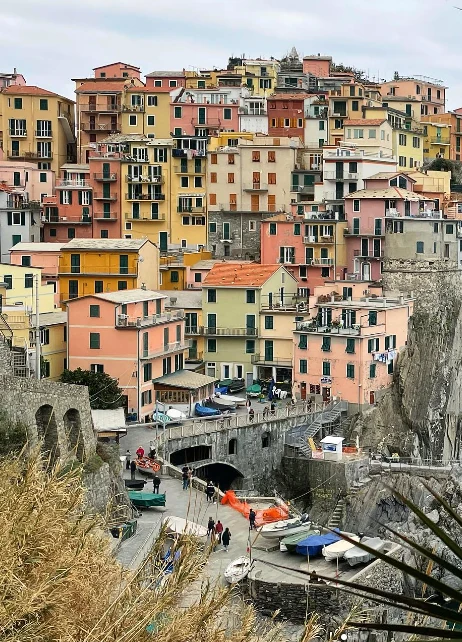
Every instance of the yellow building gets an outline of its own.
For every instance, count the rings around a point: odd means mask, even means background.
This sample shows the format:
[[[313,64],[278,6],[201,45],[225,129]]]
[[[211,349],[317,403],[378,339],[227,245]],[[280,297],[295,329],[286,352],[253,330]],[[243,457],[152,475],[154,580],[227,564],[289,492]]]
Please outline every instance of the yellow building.
[[[58,273],[61,302],[89,294],[111,292],[128,289],[145,288],[149,290],[157,290],[159,286],[159,249],[147,239],[75,239],[62,247],[60,256]]]
[[[152,138],[169,138],[171,129],[170,122],[170,96],[169,92],[160,92],[152,87],[146,87],[125,85],[122,95],[121,134],[142,134]]]
[[[66,342],[67,314],[55,308],[54,299],[54,286],[42,283],[42,269],[0,263],[0,294],[2,294],[2,308],[0,316],[0,333],[10,341],[13,348],[13,365],[18,376],[36,375],[36,326],[35,315],[37,297],[39,310],[41,369],[41,377],[57,381],[66,366]]]
[[[237,87],[246,86],[254,96],[267,96],[273,94],[277,84],[277,77],[280,67],[279,61],[272,59],[267,60],[261,59],[248,59],[231,57],[228,61],[227,69],[223,70],[202,70],[198,73],[197,71],[185,72],[185,84],[186,88],[202,89],[220,87]]]
[[[353,82],[342,84],[339,88],[331,90],[329,96],[328,122],[329,140],[329,145],[338,145],[344,138],[344,124],[345,120],[353,120],[363,118],[362,109],[366,104],[373,106],[379,105],[379,101],[368,98],[366,102],[366,86],[360,83]]]
[[[188,288],[194,287],[194,283],[191,278],[190,273],[190,268],[195,265],[198,261],[212,259],[212,252],[202,250],[198,252],[188,253],[170,254],[166,256],[162,256],[160,260],[160,290],[184,290]]]
[[[74,101],[36,86],[18,86],[12,85],[0,91],[0,131],[2,146],[7,159],[37,162],[39,169],[51,169],[58,173],[61,166],[67,162],[75,162],[76,147],[75,136]]]
[[[424,159],[444,158],[449,159],[451,151],[451,125],[444,123],[433,123],[423,119],[422,123],[424,134],[424,147],[423,151]]]

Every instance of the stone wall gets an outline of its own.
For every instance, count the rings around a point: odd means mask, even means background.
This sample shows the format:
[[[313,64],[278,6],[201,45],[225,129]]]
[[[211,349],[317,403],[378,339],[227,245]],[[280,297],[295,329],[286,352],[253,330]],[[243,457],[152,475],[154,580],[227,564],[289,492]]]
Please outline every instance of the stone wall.
[[[260,254],[260,234],[261,220],[263,216],[261,212],[248,212],[244,213],[238,212],[209,211],[208,216],[208,223],[216,223],[217,232],[208,234],[208,246],[210,250],[214,246],[214,255],[217,259],[226,257],[224,248],[226,244],[229,248],[229,257],[253,260],[259,260]],[[232,242],[228,244],[221,242],[224,221],[230,224],[230,235]],[[256,229],[250,233],[249,229],[249,221],[255,221]]]

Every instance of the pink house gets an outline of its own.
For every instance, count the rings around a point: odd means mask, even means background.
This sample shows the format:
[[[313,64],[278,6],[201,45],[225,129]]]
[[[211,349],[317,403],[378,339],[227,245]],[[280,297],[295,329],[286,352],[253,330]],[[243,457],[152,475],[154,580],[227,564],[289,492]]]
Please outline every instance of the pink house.
[[[59,307],[60,301],[59,294],[59,284],[58,275],[59,259],[61,248],[64,244],[58,243],[30,243],[22,242],[15,245],[10,251],[10,262],[12,265],[29,266],[42,269],[42,284],[53,284],[55,291],[55,304]]]
[[[414,301],[411,297],[379,295],[368,289],[365,296],[360,296],[365,284],[339,283],[328,283],[322,288],[315,288],[314,307],[306,320],[297,322],[294,334],[293,366],[294,380],[294,394],[297,398],[328,402],[332,397],[348,401],[353,410],[361,410],[375,404],[380,396],[392,383],[394,366],[400,351],[406,344],[409,318],[412,314]]]
[[[171,130],[175,136],[200,135],[203,131],[205,135],[211,135],[221,130],[230,131],[239,131],[239,105],[240,89],[219,88],[217,89],[209,89],[201,91],[192,89],[181,89],[173,99],[170,106],[171,112]]]
[[[158,292],[139,289],[84,296],[68,301],[68,366],[71,370],[78,368],[107,373],[118,381],[124,395],[126,412],[136,415],[142,421],[149,421],[153,412],[154,397],[152,380],[183,369],[185,353],[190,345],[184,340],[185,322],[183,309],[165,313],[165,301],[167,297]]]
[[[185,71],[155,71],[146,75],[145,79],[146,87],[149,88],[155,88],[156,92],[169,92],[177,88],[185,87]]]
[[[40,204],[47,195],[52,195],[54,188],[54,172],[51,170],[39,170],[36,164],[18,161],[8,161],[4,160],[0,162],[0,183],[4,183],[13,188],[14,193],[22,194],[25,201],[33,202]]]
[[[110,63],[110,64],[97,67],[93,69],[95,78],[135,78],[140,79],[140,68],[123,62]]]
[[[435,206],[434,202],[414,191],[415,181],[404,173],[390,172],[380,172],[364,180],[365,188],[349,194],[345,198],[345,213],[349,228],[345,231],[348,271],[359,279],[367,281],[381,280],[382,271],[382,259],[384,255],[385,223],[385,217],[418,217],[433,210]]]

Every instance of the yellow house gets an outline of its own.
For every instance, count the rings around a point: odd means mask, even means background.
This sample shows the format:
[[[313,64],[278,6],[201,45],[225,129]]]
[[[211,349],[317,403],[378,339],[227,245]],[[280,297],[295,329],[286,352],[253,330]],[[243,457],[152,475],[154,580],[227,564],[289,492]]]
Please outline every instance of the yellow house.
[[[255,139],[256,134],[249,132],[220,132],[218,136],[211,137],[208,144],[207,149],[208,152],[214,152],[223,147],[235,145],[234,141],[237,139],[242,139],[251,141]],[[232,143],[230,145],[230,138]]]
[[[15,349],[13,353],[15,371],[18,376],[28,376],[36,373],[36,327],[35,314],[38,300],[39,316],[41,369],[41,378],[58,379],[66,365],[66,337],[67,314],[55,308],[54,301],[54,285],[42,284],[42,269],[0,263],[0,292],[2,296],[2,308],[0,316],[0,331],[11,343]]]
[[[230,57],[226,69],[219,70],[215,69],[211,70],[202,70],[198,73],[194,71],[189,72],[185,70],[185,84],[186,88],[202,89],[220,87],[235,87],[246,86],[254,96],[267,96],[273,94],[277,84],[277,77],[280,67],[279,61],[272,59],[267,60],[263,59],[250,59]]]
[[[338,88],[330,91],[329,100],[328,121],[329,141],[329,145],[338,145],[344,138],[344,126],[345,120],[353,120],[362,118],[362,109],[366,104],[366,86],[360,83],[353,82],[343,84]],[[368,99],[367,104],[374,106],[380,104],[375,99]]]
[[[424,132],[424,150],[423,148],[424,159],[444,158],[448,159],[450,158],[451,136],[451,124],[429,122],[425,120],[422,124]]]
[[[37,162],[39,169],[53,170],[58,174],[60,167],[67,162],[75,162],[76,147],[75,134],[74,101],[36,86],[18,86],[12,85],[0,91],[0,128],[4,153],[8,160],[20,160]]]
[[[60,285],[60,300],[64,301],[84,295],[130,289],[145,288],[149,290],[157,290],[159,286],[159,249],[147,239],[74,239],[61,248],[58,276]]]
[[[183,290],[193,287],[194,283],[190,277],[190,268],[199,261],[212,259],[212,253],[208,251],[202,250],[198,252],[180,253],[176,255],[172,254],[160,257],[160,290]]]
[[[202,294],[201,290],[174,290],[162,291],[167,297],[165,304],[165,310],[175,310],[182,309],[185,313],[185,336],[190,342],[189,353],[185,360],[185,368],[191,370],[202,372],[204,371],[204,355],[205,339],[202,330],[204,325],[202,307]]]
[[[159,92],[153,87],[148,87],[125,85],[122,96],[121,134],[142,134],[152,138],[169,138],[171,129],[170,122],[170,96],[169,92]]]

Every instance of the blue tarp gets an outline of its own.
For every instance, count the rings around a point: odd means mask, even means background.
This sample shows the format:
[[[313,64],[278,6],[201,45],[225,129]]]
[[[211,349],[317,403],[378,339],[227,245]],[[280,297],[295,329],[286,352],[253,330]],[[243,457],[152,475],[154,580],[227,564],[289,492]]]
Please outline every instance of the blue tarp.
[[[337,535],[333,533],[329,533],[324,535],[314,535],[310,536],[298,543],[296,548],[296,552],[303,555],[313,557],[320,554],[323,548],[340,540],[341,538]]]

